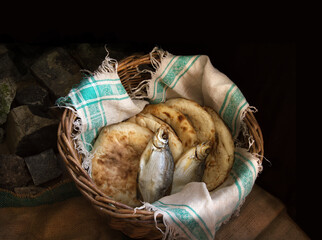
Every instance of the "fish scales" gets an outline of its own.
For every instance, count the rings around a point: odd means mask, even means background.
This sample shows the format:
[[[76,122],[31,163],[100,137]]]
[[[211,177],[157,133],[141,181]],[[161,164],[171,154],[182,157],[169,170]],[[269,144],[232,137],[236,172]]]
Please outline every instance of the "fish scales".
[[[191,148],[184,153],[176,163],[174,173],[171,194],[177,193],[182,190],[183,187],[190,182],[201,182],[204,171],[205,165],[205,160],[209,153],[212,147],[213,143],[210,141],[206,141],[196,146]]]
[[[168,144],[168,131],[165,127],[161,126],[157,131],[146,147],[140,158],[139,183],[139,190],[142,197],[143,201],[152,203],[166,195],[166,194],[171,186],[173,178],[174,166],[174,162],[172,154]]]

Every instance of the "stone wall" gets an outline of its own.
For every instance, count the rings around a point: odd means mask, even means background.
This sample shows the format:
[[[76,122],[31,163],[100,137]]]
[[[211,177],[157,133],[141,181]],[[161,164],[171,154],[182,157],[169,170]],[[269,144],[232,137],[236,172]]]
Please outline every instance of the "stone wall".
[[[21,44],[0,44],[0,187],[19,194],[33,195],[68,177],[64,168],[64,164],[58,153],[56,145],[57,137],[57,129],[62,112],[59,108],[54,107],[56,99],[67,95],[70,89],[82,79],[82,68],[94,72],[106,56],[105,44],[94,44],[80,43],[61,46],[49,46]],[[118,46],[106,46],[109,50],[110,56],[119,60],[133,53],[122,51]]]

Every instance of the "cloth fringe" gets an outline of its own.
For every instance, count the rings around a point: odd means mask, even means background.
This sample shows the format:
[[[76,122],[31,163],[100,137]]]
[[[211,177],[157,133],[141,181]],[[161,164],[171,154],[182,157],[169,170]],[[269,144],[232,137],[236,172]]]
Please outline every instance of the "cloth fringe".
[[[163,60],[163,59],[170,53],[158,47],[154,47],[152,51],[149,53],[150,57],[150,61],[154,71],[146,69],[140,70],[137,67],[137,73],[134,77],[143,73],[150,73],[151,77],[152,78],[143,81],[139,83],[136,87],[132,88],[130,87],[131,94],[130,92],[129,96],[134,100],[141,99],[145,99],[149,98],[149,88],[153,80],[156,73],[160,68]],[[155,57],[154,56],[155,52],[157,54],[160,60],[159,60]]]
[[[147,79],[149,80],[145,80],[139,83],[137,87],[133,88],[130,87],[131,94],[130,92],[129,96],[132,97],[130,98],[135,100],[144,99],[148,98],[148,93],[147,95],[149,85],[151,81],[151,79]],[[139,71],[138,75],[142,73],[149,72],[151,71],[149,70],[144,70],[140,71],[139,69],[140,73]]]
[[[247,150],[249,153],[250,149],[255,142],[255,141],[252,135],[250,135],[247,127],[244,121],[244,119],[246,115],[247,112],[251,112],[254,113],[258,112],[258,110],[257,108],[253,106],[249,106],[242,114],[241,129],[243,135],[247,140],[248,138],[248,148]],[[260,158],[262,158],[264,159],[271,164],[271,162],[263,155],[257,153],[253,153],[251,154],[259,160],[257,160],[258,166],[258,173],[261,173],[263,170],[262,162],[261,162]]]
[[[247,112],[252,112],[254,113],[258,111],[254,106],[250,106],[242,112],[241,117],[240,127],[239,131],[242,135],[244,138],[248,140],[247,148],[248,150],[249,151],[251,147],[255,142],[255,141],[252,135],[249,134],[248,128],[244,120],[246,116]],[[238,147],[245,147],[245,143],[244,141],[240,141],[237,136],[237,138],[235,140],[235,146]]]
[[[75,131],[72,136],[75,145],[75,149],[84,156],[82,166],[89,174],[91,177],[91,159],[93,158],[93,154],[86,150],[85,144],[89,144],[84,142],[83,142],[81,138],[82,132],[82,124],[81,120],[78,115],[71,102],[69,96],[59,98],[56,102],[56,106],[60,108],[67,108],[74,112],[78,118],[73,124],[73,128]],[[88,70],[84,69],[81,70],[85,78],[93,77],[98,80],[102,80],[105,79],[107,74],[117,74],[118,64],[117,60],[109,57],[109,52],[105,44],[104,47],[107,53],[105,58],[101,64],[96,71],[92,72]],[[146,80],[141,82],[137,87],[130,89],[131,93],[129,95],[132,100],[140,100],[148,97],[147,94],[147,89],[150,83],[155,72],[146,69],[141,71],[137,67],[137,74],[140,74],[148,72],[151,74],[151,79]],[[162,61],[167,54],[167,52],[156,47],[150,52],[151,64],[155,70],[159,69]],[[161,60],[159,62],[154,56],[156,52]],[[88,145],[92,148],[92,145]]]
[[[91,160],[93,156],[94,155],[87,151],[81,138],[82,130],[81,132],[82,127],[82,123],[81,119],[71,103],[68,103],[68,98],[70,97],[66,96],[68,97],[63,97],[59,98],[56,102],[56,106],[60,108],[66,108],[70,110],[76,115],[76,119],[73,123],[72,125],[73,129],[75,132],[71,134],[72,140],[73,138],[74,146],[75,148],[78,153],[84,156],[82,164],[82,166],[88,173],[91,178]]]
[[[92,149],[92,145],[85,142],[81,140],[82,128],[82,122],[80,117],[70,101],[69,95],[68,96],[57,99],[55,105],[60,108],[66,108],[71,110],[78,117],[73,123],[73,128],[75,132],[71,135],[74,141],[74,146],[78,153],[84,156],[82,166],[88,173],[91,178],[91,160],[94,154],[86,150],[85,144],[89,145]],[[92,72],[88,70],[84,69],[81,70],[85,78],[93,77],[98,80],[104,79],[106,78],[106,74],[117,73],[118,64],[117,60],[109,57],[109,52],[105,44],[104,47],[107,53],[105,58],[101,64],[96,71]]]
[[[147,209],[146,210],[155,212],[154,213],[154,218],[155,226],[163,235],[162,240],[169,239],[177,239],[174,237],[180,234],[178,233],[176,233],[174,228],[172,228],[166,221],[164,217],[163,219],[163,223],[166,228],[166,230],[165,232],[157,226],[157,216],[160,214],[162,214],[162,211],[161,211],[157,208],[151,204],[146,202],[145,201],[143,206]]]
[[[104,79],[106,76],[106,74],[113,73],[117,73],[118,64],[117,60],[114,59],[109,57],[109,52],[106,46],[106,44],[104,47],[107,53],[106,57],[105,58],[102,63],[94,73],[93,75],[95,78],[96,79],[101,80],[99,79]]]

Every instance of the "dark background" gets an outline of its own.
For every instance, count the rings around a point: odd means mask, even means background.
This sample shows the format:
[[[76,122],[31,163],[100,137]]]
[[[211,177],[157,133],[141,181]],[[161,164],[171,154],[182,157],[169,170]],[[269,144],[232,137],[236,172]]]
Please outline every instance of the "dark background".
[[[34,45],[54,45],[61,46],[65,44],[81,42],[100,43],[120,48],[127,52],[140,52],[149,53],[156,45],[176,55],[183,55],[204,54],[209,56],[213,66],[228,76],[241,90],[251,106],[255,106],[259,110],[255,115],[263,133],[264,139],[264,155],[266,159],[263,163],[264,169],[257,180],[257,184],[279,199],[286,205],[288,213],[297,224],[310,236],[313,227],[308,220],[307,211],[303,210],[303,204],[301,200],[297,175],[296,126],[296,68],[297,44],[293,38],[277,38],[229,40],[224,40],[215,33],[206,35],[201,32],[197,34],[181,35],[179,31],[176,35],[168,34],[158,35],[158,33],[147,35],[141,30],[115,32],[87,30],[81,31],[65,29],[57,30],[34,30],[30,29],[27,31],[11,31],[1,34],[0,42],[13,43],[26,43]]]

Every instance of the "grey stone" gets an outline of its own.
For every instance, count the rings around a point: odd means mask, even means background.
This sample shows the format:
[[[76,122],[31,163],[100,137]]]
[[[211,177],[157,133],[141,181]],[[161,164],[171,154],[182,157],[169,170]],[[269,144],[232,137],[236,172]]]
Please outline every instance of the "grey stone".
[[[0,154],[0,187],[6,189],[13,190],[13,188],[18,187],[26,186],[32,180],[25,163],[24,159],[16,155],[10,154]]]
[[[15,51],[16,52],[18,52],[20,56],[22,56],[30,58],[38,57],[46,51],[47,51],[52,48],[53,48],[52,46],[44,44],[45,45],[40,44],[20,43],[14,45]],[[12,45],[8,45],[11,46],[12,48]]]
[[[125,46],[107,45],[105,50],[105,44],[85,43],[81,43],[70,46],[70,50],[71,54],[76,60],[82,68],[94,72],[100,66],[107,55],[111,58],[116,59],[118,62],[124,58],[133,54],[133,52],[124,49]],[[106,49],[108,50],[107,53]]]
[[[44,88],[36,84],[34,84],[23,88],[19,90],[17,90],[15,99],[19,105],[37,105],[44,106],[49,104],[49,98],[48,91]]]
[[[8,51],[7,47],[3,44],[0,44],[0,55],[7,53]]]
[[[25,160],[33,181],[36,186],[45,183],[58,177],[62,174],[62,170],[59,168],[56,156],[52,148],[36,155],[30,156],[25,158]]]
[[[56,156],[59,168],[62,170],[63,174],[70,176],[69,175],[69,174],[65,163],[62,157],[59,152],[56,154]]]
[[[0,154],[10,154],[10,152],[5,141],[4,140],[1,144],[0,142]]]
[[[15,108],[11,110],[8,116],[6,132],[6,142],[10,152],[18,155],[23,157],[32,155],[37,154],[45,150],[56,146],[57,136],[57,131],[59,120],[55,119],[46,118],[45,115],[43,116],[36,115],[34,109],[33,112],[31,106],[24,105]]]
[[[44,54],[40,57],[35,62],[31,67],[32,73],[53,93],[56,98],[66,96],[74,85],[79,83],[82,78],[79,65],[75,61],[63,48],[58,47]]]
[[[93,72],[98,69],[102,62],[105,58],[107,54],[103,44],[98,44],[100,45],[94,44],[85,43],[81,43],[76,45],[72,46],[70,51],[72,55],[80,65],[82,68],[90,71]]]
[[[5,131],[3,128],[0,128],[0,143],[2,143],[4,139]]]
[[[12,60],[10,56],[10,52],[9,51],[0,55],[0,79],[11,77],[12,78],[16,81],[19,81],[21,76],[17,68]]]
[[[12,59],[20,73],[23,75],[28,74],[30,71],[30,67],[44,52],[49,50],[52,47],[48,45],[31,44],[25,43],[21,43],[17,44],[7,44],[7,47],[11,49],[9,50],[15,53]]]
[[[16,93],[16,84],[14,80],[10,77],[6,77],[1,79],[0,80],[0,125],[1,125],[6,122],[8,113],[10,112],[10,109],[11,105]]]

